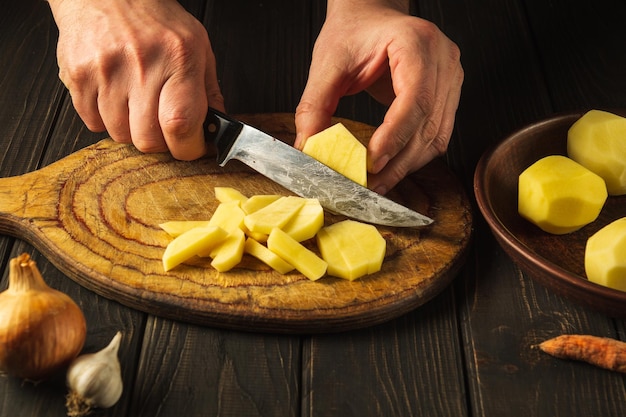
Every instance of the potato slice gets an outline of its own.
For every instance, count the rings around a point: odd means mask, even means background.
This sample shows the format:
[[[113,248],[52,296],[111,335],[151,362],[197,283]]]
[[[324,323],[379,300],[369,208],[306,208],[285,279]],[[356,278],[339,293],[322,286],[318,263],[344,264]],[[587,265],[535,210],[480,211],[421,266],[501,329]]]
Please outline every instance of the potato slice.
[[[283,196],[280,195],[254,195],[249,197],[247,201],[242,204],[242,209],[246,214],[250,214],[257,211],[262,208],[274,202]]]
[[[286,233],[297,241],[300,242],[313,238],[316,234],[324,225],[324,212],[323,208],[317,199],[307,199],[304,205],[292,219],[282,228]]]
[[[244,221],[245,226],[252,232],[257,233],[269,234],[275,228],[281,228],[305,205],[305,199],[300,197],[290,196],[286,196],[280,198],[272,203],[250,214],[245,216]]]
[[[521,173],[519,177],[518,198],[518,210],[520,215],[535,224],[544,231],[554,234],[566,234],[579,229],[595,220],[598,216],[608,196],[605,183],[603,179],[578,163],[564,156],[558,155],[551,155],[537,161]]]
[[[209,220],[199,221],[194,221],[185,220],[181,221],[169,221],[158,225],[162,229],[172,237],[176,237],[192,229],[200,227],[205,227],[209,225]]]
[[[241,205],[247,201],[247,197],[239,191],[231,187],[214,187],[214,191],[216,198],[220,203],[224,203],[232,201],[238,201]]]
[[[209,225],[218,226],[220,227],[229,233],[236,229],[240,229],[242,228],[245,215],[237,200],[231,200],[231,201],[220,203],[209,220]]]
[[[225,272],[233,268],[241,262],[244,253],[245,235],[241,229],[233,229],[225,239],[224,241],[211,251],[210,255],[213,259],[211,264],[218,272]]]
[[[228,233],[219,227],[215,226],[207,226],[192,229],[180,235],[170,242],[166,248],[162,258],[164,270],[168,271],[203,251],[209,251],[227,237]]]
[[[316,236],[318,247],[324,260],[328,263],[328,274],[336,277],[353,280],[363,276],[377,272],[381,269],[386,250],[386,242],[375,226],[351,220],[345,220],[321,229]]]
[[[281,258],[276,254],[260,243],[252,238],[247,238],[244,247],[244,252],[247,253],[263,262],[269,266],[274,270],[282,274],[285,274],[295,269],[293,266]]]
[[[312,157],[336,171],[356,182],[366,187],[367,185],[367,149],[342,123],[338,123],[308,138],[302,150],[306,154]]]
[[[269,235],[267,243],[268,249],[293,266],[301,273],[311,280],[314,281],[322,277],[326,272],[328,264],[313,252],[292,238],[279,228],[274,228]]]
[[[586,274],[589,280],[598,284],[626,292],[626,217],[611,222],[598,231],[589,238],[586,245],[584,262]]]

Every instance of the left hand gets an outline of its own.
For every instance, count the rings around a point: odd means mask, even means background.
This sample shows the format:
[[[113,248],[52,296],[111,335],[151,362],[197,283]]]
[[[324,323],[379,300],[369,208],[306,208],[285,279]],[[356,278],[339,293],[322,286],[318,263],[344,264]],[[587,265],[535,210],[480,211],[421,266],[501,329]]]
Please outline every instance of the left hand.
[[[415,171],[446,151],[454,125],[464,74],[460,61],[460,49],[432,23],[409,15],[396,7],[391,7],[386,0],[376,0],[354,8],[348,6],[348,1],[329,1],[327,17],[314,48],[308,81],[297,109],[295,119],[297,131],[295,146],[301,149],[308,137],[328,127],[341,97],[365,90],[378,101],[389,106],[383,122],[374,133],[368,145],[369,188],[384,194],[410,173]]]

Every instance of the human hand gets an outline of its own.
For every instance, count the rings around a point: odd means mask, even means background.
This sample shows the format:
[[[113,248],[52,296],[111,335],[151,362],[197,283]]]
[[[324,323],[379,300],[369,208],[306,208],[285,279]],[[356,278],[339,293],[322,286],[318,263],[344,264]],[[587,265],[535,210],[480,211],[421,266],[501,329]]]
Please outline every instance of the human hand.
[[[393,8],[390,0],[373,0],[354,7],[344,0],[329,0],[326,20],[314,47],[309,78],[296,112],[297,136],[295,146],[301,149],[307,137],[328,127],[341,97],[365,90],[378,101],[389,106],[383,122],[374,133],[368,145],[368,186],[383,195],[409,173],[418,169],[446,151],[454,125],[464,75],[458,47],[433,24],[420,18],[409,16],[395,1]]]
[[[169,150],[174,157],[183,160],[192,160],[204,155],[207,151],[202,127],[208,106],[224,111],[223,99],[217,80],[215,61],[206,29],[175,0],[112,0],[102,1],[80,0],[48,0],[59,29],[57,52],[60,78],[69,90],[76,110],[91,131],[106,131],[115,141],[134,144],[142,152],[160,152]]]

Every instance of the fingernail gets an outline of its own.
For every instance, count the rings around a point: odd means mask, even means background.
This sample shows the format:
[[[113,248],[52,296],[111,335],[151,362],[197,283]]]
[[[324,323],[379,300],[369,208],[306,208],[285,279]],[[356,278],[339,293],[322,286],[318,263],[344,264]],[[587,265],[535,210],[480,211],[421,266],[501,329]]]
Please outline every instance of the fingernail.
[[[297,149],[301,150],[301,146],[302,147],[300,143],[303,139],[303,135],[301,133],[297,133],[294,143],[294,147]]]

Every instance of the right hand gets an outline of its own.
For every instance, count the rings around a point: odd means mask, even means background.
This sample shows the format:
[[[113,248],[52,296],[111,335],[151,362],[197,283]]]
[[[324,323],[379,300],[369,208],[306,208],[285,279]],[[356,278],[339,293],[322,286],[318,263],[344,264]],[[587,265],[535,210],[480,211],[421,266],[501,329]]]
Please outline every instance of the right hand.
[[[224,112],[224,102],[217,80],[215,59],[206,29],[175,0],[110,0],[104,1],[82,0],[48,0],[59,30],[57,53],[60,79],[69,90],[76,110],[91,131],[106,131],[115,141],[134,144],[141,152],[160,152],[169,150],[175,158],[183,160],[197,159],[207,152],[202,128],[208,105]]]

